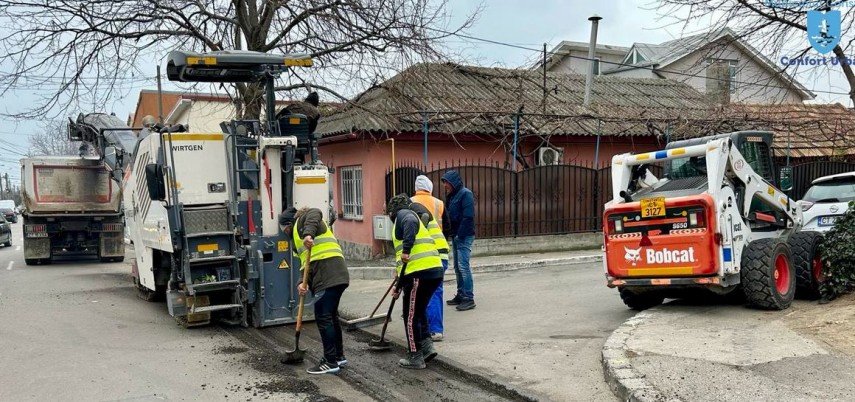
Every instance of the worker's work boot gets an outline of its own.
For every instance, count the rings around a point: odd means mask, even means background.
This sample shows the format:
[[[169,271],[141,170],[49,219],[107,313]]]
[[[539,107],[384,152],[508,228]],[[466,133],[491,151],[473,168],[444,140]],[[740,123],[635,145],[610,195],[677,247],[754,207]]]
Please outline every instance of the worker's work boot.
[[[460,304],[456,306],[456,310],[459,311],[465,311],[473,309],[477,306],[476,305],[472,299],[466,299],[468,300],[463,300]]]
[[[426,337],[421,343],[421,348],[420,350],[423,357],[424,362],[427,363],[434,359],[438,354],[433,345],[433,341],[430,337]]]
[[[408,352],[406,358],[399,359],[399,365],[404,368],[413,369],[422,369],[426,368],[426,364],[421,352]]]

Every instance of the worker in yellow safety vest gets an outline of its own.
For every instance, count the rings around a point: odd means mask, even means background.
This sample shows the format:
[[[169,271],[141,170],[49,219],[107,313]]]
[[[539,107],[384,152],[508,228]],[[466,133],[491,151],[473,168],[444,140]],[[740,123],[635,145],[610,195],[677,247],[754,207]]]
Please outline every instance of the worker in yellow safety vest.
[[[442,200],[432,196],[433,183],[427,176],[419,175],[415,181],[415,194],[411,199],[414,205],[418,205],[429,211],[434,221],[427,223],[428,229],[435,241],[442,260],[443,274],[448,269],[448,260],[449,245],[442,231],[442,218],[445,206]],[[427,308],[427,316],[430,334],[433,341],[442,341],[444,336],[443,315],[443,287],[441,281],[439,286],[432,296]],[[420,216],[423,212],[416,211]]]
[[[338,314],[339,304],[344,291],[349,285],[349,274],[341,248],[318,208],[304,208],[299,211],[292,207],[284,211],[279,218],[280,228],[287,234],[291,234],[295,253],[299,255],[301,263],[300,270],[309,269],[308,283],[298,283],[297,288],[300,295],[304,295],[310,290],[316,296],[321,296],[314,303],[315,318],[324,349],[324,356],[318,364],[306,370],[311,374],[337,373],[340,368],[348,363],[344,355],[342,331]],[[311,249],[311,263],[306,264]]]
[[[397,298],[403,289],[404,323],[408,352],[406,357],[398,361],[403,368],[422,369],[437,355],[429,331],[426,313],[428,302],[442,280],[442,263],[433,238],[416,213],[409,209],[411,201],[404,193],[393,197],[387,205],[386,211],[393,223],[393,243],[396,254],[398,286],[393,290],[393,297]]]

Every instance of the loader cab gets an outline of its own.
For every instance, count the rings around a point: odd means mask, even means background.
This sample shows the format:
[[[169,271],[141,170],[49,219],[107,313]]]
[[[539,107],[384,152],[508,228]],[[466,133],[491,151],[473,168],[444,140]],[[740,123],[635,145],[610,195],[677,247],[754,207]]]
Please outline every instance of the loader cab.
[[[785,168],[778,172],[772,152],[773,133],[760,131],[742,131],[681,141],[674,142],[668,145],[669,149],[703,144],[713,140],[728,138],[733,142],[751,168],[767,182],[786,191],[791,187],[789,180],[790,170]],[[777,206],[769,204],[759,197],[753,195],[748,212],[753,230],[776,230],[781,224],[785,224],[784,216],[780,212]],[[672,160],[665,168],[665,173],[669,179],[678,179],[705,175],[706,162],[704,157],[699,157],[680,160]],[[737,187],[737,203],[740,213],[744,213],[742,206],[746,195],[744,189]],[[766,219],[759,219],[758,216]]]
[[[758,131],[740,131],[736,132],[677,141],[669,143],[666,149],[672,149],[703,144],[713,140],[728,138],[732,141],[754,171],[770,183],[777,183],[776,165],[773,157],[772,150],[773,133]],[[702,176],[706,175],[705,168],[706,162],[704,157],[671,160],[665,167],[665,175],[670,179],[677,179]]]

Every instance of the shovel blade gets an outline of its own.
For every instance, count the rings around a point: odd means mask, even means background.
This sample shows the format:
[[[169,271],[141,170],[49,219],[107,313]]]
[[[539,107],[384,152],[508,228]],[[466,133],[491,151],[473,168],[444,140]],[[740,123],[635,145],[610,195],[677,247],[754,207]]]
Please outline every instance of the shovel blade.
[[[284,364],[294,364],[301,363],[304,359],[306,351],[301,349],[296,349],[293,351],[286,351],[284,356],[279,360]]]
[[[369,350],[379,351],[383,350],[387,350],[391,348],[391,343],[388,341],[381,339],[374,339],[369,341],[368,346],[369,346]]]

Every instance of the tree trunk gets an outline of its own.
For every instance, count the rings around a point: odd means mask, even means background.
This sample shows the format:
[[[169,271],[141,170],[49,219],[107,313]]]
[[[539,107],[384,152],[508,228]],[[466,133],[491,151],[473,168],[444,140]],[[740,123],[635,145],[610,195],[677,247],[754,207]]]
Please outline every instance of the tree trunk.
[[[853,106],[855,106],[855,73],[853,73],[852,67],[847,63],[839,63],[844,74],[850,87],[849,96],[853,103]],[[846,55],[840,45],[836,45],[833,51],[835,55],[840,60],[846,60]]]
[[[257,83],[247,83],[240,91],[243,106],[243,114],[242,118],[247,119],[261,119],[261,115],[265,105],[264,98],[264,88],[263,84]]]

